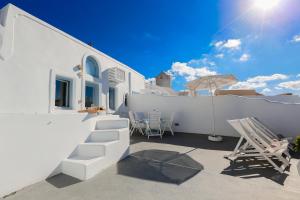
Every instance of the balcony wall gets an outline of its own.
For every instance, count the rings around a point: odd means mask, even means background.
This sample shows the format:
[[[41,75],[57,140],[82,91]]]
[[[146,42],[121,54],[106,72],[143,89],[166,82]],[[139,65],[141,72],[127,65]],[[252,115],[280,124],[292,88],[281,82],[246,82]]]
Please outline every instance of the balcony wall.
[[[257,117],[272,130],[276,133],[289,137],[294,137],[300,134],[300,98],[296,96],[286,97],[276,96],[278,97],[250,97],[228,96],[214,96],[215,114],[216,134],[227,136],[238,136],[238,135],[225,120],[247,117]],[[212,122],[213,118],[212,113],[212,104],[211,97],[207,96],[190,97],[180,96],[169,97],[163,96],[135,94],[129,97],[129,109],[135,111],[148,112],[154,109],[159,109],[163,114],[167,113],[176,112],[174,123],[175,123],[174,130],[178,132],[209,134],[212,132]]]

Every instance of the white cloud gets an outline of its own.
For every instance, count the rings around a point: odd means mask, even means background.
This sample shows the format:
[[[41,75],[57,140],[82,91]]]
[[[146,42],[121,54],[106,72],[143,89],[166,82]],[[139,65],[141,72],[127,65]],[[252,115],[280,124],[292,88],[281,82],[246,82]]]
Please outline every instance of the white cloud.
[[[239,82],[234,85],[231,86],[230,89],[254,89],[267,87],[267,82],[279,80],[284,80],[288,78],[288,76],[283,74],[272,74],[274,75],[266,76],[257,76],[249,78],[245,81],[243,81]]]
[[[242,43],[240,39],[229,39],[225,41],[219,41],[214,43],[214,46],[219,49],[225,49],[223,48],[234,50],[240,49],[240,47]]]
[[[246,81],[243,81],[239,82],[229,87],[231,88],[228,89],[253,89],[266,87],[268,85],[264,82],[251,82],[253,83]]]
[[[241,44],[241,40],[239,39],[229,39],[225,44],[224,42],[223,47],[233,49],[240,48]]]
[[[145,80],[145,83],[149,85],[156,85],[156,79],[154,78],[149,78]]]
[[[287,89],[296,90],[300,90],[300,80],[295,80],[297,81],[291,81],[283,82],[277,85],[279,86],[279,87]]]
[[[300,74],[298,74],[297,77],[300,77]]]
[[[239,59],[240,62],[247,62],[250,58],[250,54],[244,53]]]
[[[271,93],[272,91],[272,90],[268,88],[265,88],[260,92],[266,95],[267,94]]]
[[[292,40],[292,42],[300,42],[300,34],[296,35],[295,35]]]
[[[210,70],[208,67],[195,67],[195,68],[190,66],[189,63],[181,62],[174,62],[172,65],[171,69],[168,72],[174,75],[178,75],[184,77],[188,81],[190,81],[202,76],[213,75],[217,74],[217,72],[215,71]]]
[[[253,77],[248,79],[247,82],[255,83],[256,82],[265,82],[279,80],[284,80],[288,78],[288,76],[283,74],[272,74],[274,75],[266,76],[259,76]]]
[[[220,59],[224,58],[224,54],[220,53],[222,54],[216,54],[215,56],[216,58],[220,58]]]
[[[202,65],[207,66],[207,65],[210,66],[214,66],[216,65],[215,62],[212,61],[207,58],[204,58],[200,59],[193,59],[191,60],[186,64],[192,67],[198,67]]]
[[[214,43],[214,46],[218,48],[219,48],[226,42],[222,41],[217,41],[219,42]]]

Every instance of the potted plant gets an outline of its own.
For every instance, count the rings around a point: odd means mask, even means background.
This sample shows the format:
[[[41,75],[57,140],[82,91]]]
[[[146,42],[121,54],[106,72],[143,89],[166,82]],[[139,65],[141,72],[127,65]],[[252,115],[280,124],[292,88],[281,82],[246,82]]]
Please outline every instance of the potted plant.
[[[87,108],[83,110],[78,111],[78,112],[83,113],[83,112],[92,113],[98,113],[98,114],[105,111],[106,110],[102,107],[90,107],[88,108]]]
[[[295,140],[295,147],[294,148],[295,152],[300,152],[300,136],[297,136]]]
[[[292,148],[291,154],[293,157],[300,158],[300,136],[297,136],[294,141],[293,146],[293,150]]]

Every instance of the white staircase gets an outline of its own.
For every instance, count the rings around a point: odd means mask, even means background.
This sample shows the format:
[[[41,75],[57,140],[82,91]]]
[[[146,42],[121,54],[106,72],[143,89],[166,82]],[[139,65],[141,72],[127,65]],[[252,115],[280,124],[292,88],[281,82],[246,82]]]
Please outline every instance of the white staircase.
[[[62,163],[62,173],[72,176],[81,180],[86,180],[92,177],[98,173],[102,170],[115,163],[127,156],[129,152],[129,124],[128,119],[118,118],[113,119],[105,119],[97,121],[95,126],[95,130],[91,132],[85,143],[79,144],[73,153],[66,159]]]

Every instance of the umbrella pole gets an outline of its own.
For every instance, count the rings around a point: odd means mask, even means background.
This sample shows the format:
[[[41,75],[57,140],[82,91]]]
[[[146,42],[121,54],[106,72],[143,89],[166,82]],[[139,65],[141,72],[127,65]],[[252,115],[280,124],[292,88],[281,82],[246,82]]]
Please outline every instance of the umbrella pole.
[[[211,97],[212,111],[212,116],[213,120],[211,121],[213,121],[212,126],[212,135],[215,136],[215,111],[214,98],[212,93],[212,89],[211,91]]]
[[[216,136],[215,131],[215,107],[213,93],[211,83],[211,79],[209,79],[209,86],[211,94],[212,111],[212,118],[213,118],[212,122],[213,120],[212,125],[212,133],[213,134],[209,135],[208,140],[216,142],[219,142],[223,140],[224,139],[220,136]]]

